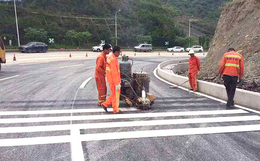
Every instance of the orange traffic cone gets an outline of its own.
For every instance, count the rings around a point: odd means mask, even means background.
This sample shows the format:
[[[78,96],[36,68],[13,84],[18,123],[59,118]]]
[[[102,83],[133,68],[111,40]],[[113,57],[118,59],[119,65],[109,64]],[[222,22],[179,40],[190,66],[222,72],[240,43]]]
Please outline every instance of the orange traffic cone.
[[[86,57],[88,57],[87,51],[86,53]]]
[[[16,58],[14,53],[13,61],[16,61]]]
[[[70,52],[69,58],[70,57],[72,57]]]

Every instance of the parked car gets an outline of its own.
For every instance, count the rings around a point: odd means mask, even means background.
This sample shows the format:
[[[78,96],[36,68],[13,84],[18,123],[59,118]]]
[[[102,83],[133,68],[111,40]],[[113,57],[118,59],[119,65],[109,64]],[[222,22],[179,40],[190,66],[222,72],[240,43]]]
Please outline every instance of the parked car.
[[[103,45],[106,45],[104,44],[100,44],[96,46],[94,46],[92,47],[92,51],[95,51],[93,52],[97,51],[98,52],[103,51]]]
[[[152,44],[139,44],[139,45],[134,47],[134,50],[135,52],[140,51],[141,52],[142,51],[146,51],[151,52],[152,50]]]
[[[167,51],[172,52],[184,52],[185,51],[184,48],[183,48],[179,46],[175,46],[171,48],[167,48]]]
[[[46,53],[48,49],[48,45],[44,44],[46,43],[40,42],[29,42],[28,44],[20,46],[19,49],[22,53],[27,52],[27,53],[34,52],[41,52]]]
[[[103,46],[106,44],[100,44],[96,46],[94,46],[92,47],[92,51],[94,52],[98,51],[97,52],[103,51]],[[111,47],[111,51],[113,49],[111,44],[109,44]]]
[[[186,48],[187,53],[191,48],[195,51],[193,52],[203,52],[204,51],[202,46],[198,45],[195,45],[190,48]]]

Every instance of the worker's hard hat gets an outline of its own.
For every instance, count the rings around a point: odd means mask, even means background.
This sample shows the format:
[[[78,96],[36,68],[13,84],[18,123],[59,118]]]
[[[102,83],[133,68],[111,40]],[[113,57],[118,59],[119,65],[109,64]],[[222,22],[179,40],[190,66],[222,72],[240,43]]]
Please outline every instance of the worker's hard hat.
[[[192,49],[189,50],[189,55],[195,54],[194,50]]]

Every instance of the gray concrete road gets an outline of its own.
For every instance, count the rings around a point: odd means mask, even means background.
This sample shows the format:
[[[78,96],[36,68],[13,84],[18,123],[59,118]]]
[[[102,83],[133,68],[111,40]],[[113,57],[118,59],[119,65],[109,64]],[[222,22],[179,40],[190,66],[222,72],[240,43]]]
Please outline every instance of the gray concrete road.
[[[67,53],[47,53],[52,56],[36,54],[24,55],[23,60],[4,65],[0,75],[0,161],[33,161],[60,160],[64,161],[99,160],[215,160],[227,160],[232,161],[243,160],[260,160],[260,119],[259,115],[241,109],[225,110],[225,104],[196,94],[178,89],[170,89],[168,84],[161,81],[154,76],[153,71],[160,62],[170,59],[182,59],[187,56],[178,55],[150,53],[134,56],[134,53],[128,52],[133,55],[134,63],[133,71],[146,71],[151,75],[150,90],[155,96],[156,100],[150,111],[140,111],[121,102],[121,107],[123,114],[117,115],[106,113],[100,108],[96,106],[97,100],[97,93],[94,78],[93,80],[96,53],[90,53],[87,58],[83,54],[77,53],[79,58],[67,59]],[[55,61],[52,57],[56,57]]]

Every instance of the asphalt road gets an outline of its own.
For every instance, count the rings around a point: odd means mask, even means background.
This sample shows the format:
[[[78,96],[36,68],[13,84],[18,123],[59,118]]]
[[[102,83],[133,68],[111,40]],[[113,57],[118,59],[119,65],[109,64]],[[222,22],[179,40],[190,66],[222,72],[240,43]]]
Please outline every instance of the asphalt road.
[[[150,93],[154,94],[156,98],[151,110],[145,111],[140,111],[121,102],[122,114],[115,115],[111,113],[106,113],[100,108],[96,106],[97,100],[97,93],[94,79],[95,55],[90,58],[84,58],[69,60],[42,61],[21,63],[12,63],[3,67],[0,74],[0,161],[52,161],[111,160],[137,160],[141,161],[152,160],[183,160],[212,160],[245,161],[260,160],[260,119],[259,115],[241,109],[225,110],[225,104],[196,94],[179,89],[170,89],[168,84],[161,81],[154,76],[153,71],[160,62],[171,59],[183,59],[179,57],[174,57],[170,55],[160,55],[154,54],[149,56],[133,57],[134,61],[133,71],[145,71],[149,73],[151,78],[150,87]],[[82,83],[87,81],[87,85]]]

